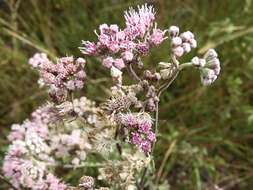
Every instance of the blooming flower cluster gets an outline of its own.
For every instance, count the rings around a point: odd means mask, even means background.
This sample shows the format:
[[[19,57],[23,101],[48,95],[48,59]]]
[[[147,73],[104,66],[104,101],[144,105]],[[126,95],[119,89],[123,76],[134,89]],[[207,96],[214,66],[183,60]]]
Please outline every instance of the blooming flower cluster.
[[[117,119],[120,124],[127,128],[129,136],[130,143],[134,144],[135,145],[142,151],[147,154],[150,153],[152,145],[153,142],[156,141],[156,137],[154,133],[153,131],[152,133],[152,121],[150,115],[146,113],[139,113],[135,114],[130,113],[126,114],[120,114]]]
[[[190,52],[192,48],[196,48],[197,46],[197,42],[194,38],[194,34],[193,33],[189,31],[179,34],[179,28],[176,26],[172,26],[169,28],[169,32],[171,37],[171,42],[172,50],[173,54],[177,57],[181,57],[182,56],[186,53],[188,53]]]
[[[44,113],[41,117],[37,117],[37,113],[42,111],[40,110],[48,111],[48,115],[51,115],[50,110],[48,106],[42,108],[33,114],[33,120],[27,120],[21,125],[14,124],[12,127],[12,131],[8,137],[12,144],[9,148],[7,155],[5,157],[3,167],[3,171],[6,177],[11,178],[11,181],[14,187],[18,188],[23,187],[32,189],[36,190],[38,189],[45,190],[43,189],[62,190],[67,186],[58,179],[51,173],[49,171],[47,166],[55,163],[55,159],[51,155],[52,149],[47,143],[49,132],[47,122],[49,118],[47,116],[47,119],[43,117]]]
[[[193,65],[200,68],[201,76],[201,80],[202,84],[206,86],[212,84],[217,78],[220,73],[221,68],[220,66],[220,62],[218,58],[218,55],[214,49],[209,49],[206,53],[202,59],[197,57],[194,57],[191,61]]]
[[[98,42],[83,41],[83,45],[80,49],[83,54],[100,58],[103,66],[110,69],[113,85],[108,91],[109,96],[99,105],[85,97],[76,98],[75,91],[83,88],[86,77],[84,69],[86,62],[83,58],[64,57],[57,59],[56,63],[52,62],[45,53],[36,53],[29,61],[29,65],[38,70],[40,75],[39,84],[44,85],[49,88],[49,94],[52,98],[51,102],[35,110],[31,115],[31,119],[27,119],[21,125],[13,124],[8,138],[11,142],[3,163],[3,173],[9,179],[14,188],[21,189],[43,190],[94,189],[104,190],[109,188],[102,187],[98,188],[93,177],[85,175],[75,187],[70,184],[65,183],[55,176],[58,172],[67,168],[67,172],[79,167],[84,167],[88,162],[90,153],[93,161],[94,154],[102,158],[105,165],[98,169],[99,173],[98,179],[103,180],[108,185],[112,185],[112,189],[136,189],[136,185],[144,189],[142,182],[148,168],[156,140],[156,132],[158,128],[158,116],[160,96],[171,84],[185,67],[194,67],[200,69],[201,82],[205,85],[209,85],[216,80],[220,72],[220,64],[217,53],[212,49],[208,50],[203,58],[195,57],[190,62],[180,63],[177,59],[198,46],[194,36],[190,31],[179,34],[179,28],[175,26],[169,27],[169,35],[172,49],[171,62],[160,62],[161,69],[142,69],[142,56],[149,54],[151,48],[159,45],[167,38],[166,34],[167,30],[158,29],[155,19],[155,12],[152,6],[145,4],[136,10],[132,8],[125,12],[125,28],[121,29],[116,25],[101,24],[97,33]],[[123,71],[125,67],[133,83],[123,84]],[[142,173],[143,178],[138,181],[138,176]],[[124,147],[124,142],[131,145]],[[151,118],[152,113],[156,118]],[[136,73],[136,65],[139,69]]]
[[[98,42],[96,43],[87,41],[83,41],[83,47],[80,47],[81,52],[87,55],[95,56],[99,56],[103,59],[102,63],[105,67],[110,68],[115,67],[120,70],[124,68],[126,63],[127,64],[130,62],[138,62],[138,57],[143,55],[147,55],[151,47],[160,45],[166,38],[165,36],[166,30],[162,30],[157,28],[157,24],[154,22],[155,18],[155,14],[154,10],[152,6],[143,5],[138,7],[138,11],[136,11],[132,8],[128,11],[125,12],[125,17],[126,27],[122,30],[115,24],[109,26],[105,24],[100,25],[99,29],[99,33],[96,33],[98,37]]]
[[[37,53],[33,57],[29,59],[29,64],[31,64],[34,68],[39,70],[41,78],[42,79],[38,81],[43,85],[50,87],[49,93],[52,98],[62,103],[66,95],[67,91],[72,91],[78,89],[82,89],[84,85],[84,81],[87,74],[83,71],[86,62],[83,58],[79,58],[75,60],[73,57],[63,57],[57,60],[57,63],[55,64],[47,58],[47,54],[41,53],[42,54]]]

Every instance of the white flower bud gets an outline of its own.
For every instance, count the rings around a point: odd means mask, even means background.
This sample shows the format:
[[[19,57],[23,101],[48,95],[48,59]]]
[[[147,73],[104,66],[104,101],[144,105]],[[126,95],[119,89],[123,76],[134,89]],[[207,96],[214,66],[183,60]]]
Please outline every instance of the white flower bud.
[[[196,48],[197,46],[197,41],[194,39],[190,39],[189,42],[192,48]]]
[[[172,46],[175,46],[173,47],[178,46],[182,44],[182,39],[179,37],[175,37],[171,39],[173,40],[171,42]]]
[[[181,57],[184,53],[184,49],[183,48],[179,46],[180,47],[173,48],[173,50],[172,50],[176,57]]]
[[[188,53],[191,51],[191,47],[189,43],[183,43],[182,46],[185,52]]]
[[[192,38],[193,40],[194,35],[189,31],[185,32],[183,32],[180,36],[184,42],[189,42]]]
[[[179,28],[176,26],[170,26],[169,31],[170,35],[173,37],[177,36],[179,33]]]

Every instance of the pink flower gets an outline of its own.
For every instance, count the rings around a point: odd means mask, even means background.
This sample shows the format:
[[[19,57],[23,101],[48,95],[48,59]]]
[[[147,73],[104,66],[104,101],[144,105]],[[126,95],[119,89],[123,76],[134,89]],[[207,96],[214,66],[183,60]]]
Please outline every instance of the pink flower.
[[[113,65],[120,70],[124,68],[125,67],[125,63],[124,63],[123,59],[115,59]]]
[[[152,126],[150,122],[145,120],[143,121],[141,121],[138,126],[139,128],[139,130],[141,133],[148,134],[151,129]]]
[[[153,7],[146,4],[145,5],[139,6],[138,7],[138,11],[136,11],[132,8],[125,12],[125,16],[126,24],[128,32],[127,32],[130,37],[132,38],[136,38],[134,37],[139,36],[143,37],[144,35],[149,29],[152,26],[155,19],[155,13]]]
[[[128,61],[132,61],[134,56],[132,52],[130,51],[126,51],[122,53],[122,56],[124,60]]]
[[[147,135],[147,139],[151,141],[152,142],[156,140],[156,136],[155,133],[154,133],[151,131],[149,131]]]
[[[107,68],[111,68],[113,64],[114,60],[112,57],[108,57],[104,59],[103,58],[102,65],[105,66]]]
[[[11,126],[11,132],[8,136],[8,140],[11,141],[17,140],[21,140],[24,138],[25,130],[25,129],[22,125],[14,124]]]
[[[131,139],[131,143],[135,145],[141,145],[142,140],[139,134],[140,133],[134,132],[130,135],[132,135]]]
[[[164,37],[165,33],[166,32],[159,29],[154,29],[152,34],[149,39],[150,43],[155,45],[157,46],[161,44],[166,38]]]
[[[151,142],[147,140],[143,140],[145,141],[142,141],[140,147],[143,152],[147,154],[148,153],[151,151]]]
[[[67,89],[72,90],[76,89],[75,88],[75,81],[73,80],[71,80],[67,82],[66,85]]]
[[[93,42],[86,41],[82,41],[82,45],[84,46],[79,48],[83,54],[90,55],[96,55],[97,53],[97,48],[95,43]]]
[[[31,67],[37,68],[42,66],[40,65],[44,65],[48,63],[49,61],[50,63],[50,61],[45,53],[36,53],[33,57],[29,59],[28,63],[31,65],[33,66]]]
[[[136,48],[140,54],[145,55],[147,55],[149,51],[150,48],[148,43],[143,42],[139,42],[141,43],[138,43]]]

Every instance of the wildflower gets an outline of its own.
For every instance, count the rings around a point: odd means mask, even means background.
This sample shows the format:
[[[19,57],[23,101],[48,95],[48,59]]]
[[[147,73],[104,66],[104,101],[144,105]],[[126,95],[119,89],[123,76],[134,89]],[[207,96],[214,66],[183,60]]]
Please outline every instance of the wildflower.
[[[126,51],[122,53],[122,56],[124,60],[128,61],[132,61],[134,57],[133,53],[130,51]]]
[[[103,59],[102,65],[108,68],[111,68],[113,64],[113,60],[114,61],[112,57],[106,57],[108,58]]]
[[[159,29],[154,28],[156,29],[153,29],[153,32],[148,40],[149,40],[150,43],[156,46],[160,45],[165,39],[166,39],[165,34],[166,31],[163,31]]]
[[[155,17],[155,13],[153,7],[146,4],[145,5],[139,6],[138,7],[138,12],[131,8],[127,11],[126,11],[124,16],[126,21],[127,30],[129,31],[128,33],[130,34],[130,38],[141,37],[143,37],[153,24]]]
[[[86,41],[82,41],[82,43],[83,47],[79,47],[80,51],[84,54],[89,55],[96,55],[98,52],[96,44],[93,42]]]
[[[129,131],[129,135],[130,143],[135,145],[136,146],[142,151],[147,154],[151,151],[151,144],[156,140],[155,135],[152,131],[152,124],[151,117],[146,113],[140,114],[136,114],[128,113],[126,114],[120,113],[117,118],[117,122],[124,126]]]
[[[79,58],[75,60],[74,59],[73,57],[63,57],[57,60],[57,63],[55,64],[46,59],[45,55],[43,54],[35,54],[34,57],[30,58],[29,63],[36,66],[35,68],[39,70],[41,78],[43,82],[43,84],[49,87],[49,92],[50,96],[58,102],[59,102],[63,101],[66,96],[66,91],[70,90],[71,91],[83,88],[86,75],[84,71],[83,70],[84,67],[86,62],[83,58]],[[43,59],[40,58],[42,57]]]

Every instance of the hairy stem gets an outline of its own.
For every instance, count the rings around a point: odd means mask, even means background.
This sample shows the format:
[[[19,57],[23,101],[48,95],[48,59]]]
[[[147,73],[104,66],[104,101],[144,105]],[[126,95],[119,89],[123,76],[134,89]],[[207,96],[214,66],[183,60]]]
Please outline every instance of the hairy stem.
[[[135,72],[133,68],[132,69],[132,64],[130,63],[131,64],[126,64],[126,66],[127,70],[131,77],[132,76],[136,81],[140,82],[141,80]]]
[[[156,103],[155,116],[155,133],[157,137],[158,130],[159,112],[159,99],[162,94],[172,83],[176,78],[177,77],[180,70],[179,67],[179,63],[175,56],[173,55],[171,56],[173,64],[175,68],[173,73],[170,79],[165,84],[160,87],[157,94],[158,100]],[[147,167],[146,167],[142,176],[140,186],[142,190],[144,187],[145,176],[147,175]],[[152,146],[151,155],[153,154],[155,146],[155,141]],[[154,167],[155,169],[155,166]]]

